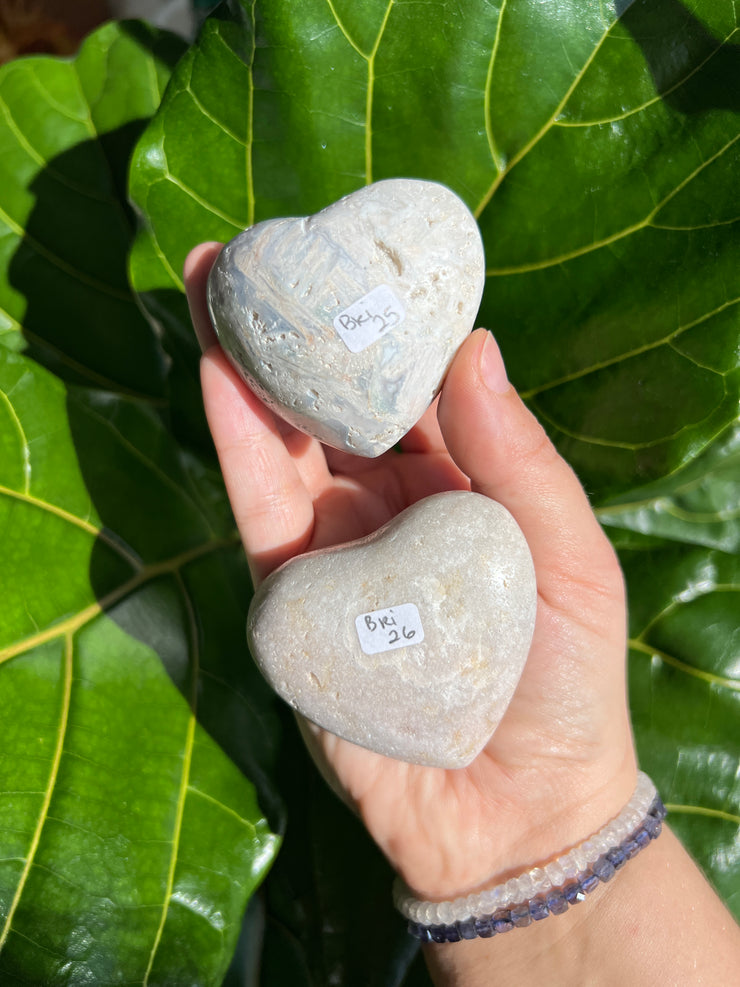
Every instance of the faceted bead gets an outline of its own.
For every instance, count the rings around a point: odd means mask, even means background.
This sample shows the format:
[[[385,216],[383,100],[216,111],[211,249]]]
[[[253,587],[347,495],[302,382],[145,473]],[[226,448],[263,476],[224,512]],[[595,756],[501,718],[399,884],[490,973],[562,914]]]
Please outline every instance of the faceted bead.
[[[515,906],[510,911],[511,921],[515,927],[525,927],[531,924],[532,918],[529,908],[529,902],[525,902]]]
[[[614,866],[615,870],[621,869],[627,861],[627,857],[623,850],[619,847],[614,847],[607,852],[606,857],[609,862]]]
[[[589,865],[589,862],[587,856],[584,852],[582,847],[577,847],[570,852],[569,856],[572,856],[573,862],[577,869],[575,873],[581,873],[586,870]]]
[[[520,890],[519,880],[517,878],[513,878],[505,883],[505,901],[508,903],[512,903],[522,899],[522,894]]]
[[[489,938],[494,935],[495,931],[492,922],[492,918],[489,914],[475,919],[475,930],[478,936],[482,938]]]
[[[532,881],[535,892],[540,889],[546,886],[547,880],[544,870],[541,868],[537,867],[529,870],[529,876]]]
[[[445,942],[456,942],[460,941],[461,937],[456,924],[450,924],[445,926]]]
[[[514,925],[511,919],[511,913],[509,909],[499,909],[493,916],[492,921],[494,930],[498,934],[504,933],[513,930]]]
[[[603,856],[602,855],[592,866],[593,873],[604,883],[608,882],[613,876],[615,872],[615,869],[612,863]]]
[[[584,858],[584,867],[589,866],[599,855],[599,853],[594,845],[589,839],[583,843],[580,848]]]
[[[563,889],[562,892],[565,899],[570,905],[584,900],[585,894],[579,882],[568,883]]]
[[[549,912],[556,915],[564,913],[568,908],[568,904],[561,892],[553,891],[546,896],[546,902]]]
[[[651,839],[655,839],[661,832],[662,826],[661,820],[649,815],[644,818],[643,827],[647,832]]]
[[[438,943],[446,942],[445,935],[445,927],[441,925],[433,925],[428,927],[428,931],[431,941]]]
[[[638,853],[641,848],[637,842],[633,840],[628,840],[623,844],[621,848],[625,855],[626,859],[630,860]]]
[[[633,836],[633,840],[642,848],[646,847],[650,842],[650,836],[644,827],[642,827],[636,831]]]
[[[583,891],[587,894],[589,894],[595,890],[599,883],[599,877],[595,874],[590,874],[581,879],[580,884]]]
[[[457,923],[457,928],[462,939],[472,939],[476,938],[477,934],[475,926],[475,919],[471,917]]]
[[[529,909],[532,920],[539,921],[547,917],[549,913],[546,901],[542,898],[536,897],[529,901]]]
[[[546,865],[544,869],[547,876],[553,886],[558,887],[564,882],[565,876],[561,864],[556,860]]]
[[[534,883],[529,873],[526,872],[519,877],[519,889],[521,896],[518,900],[521,901],[525,900],[533,896],[534,892]]]
[[[581,870],[585,868],[578,867],[572,851],[570,853],[561,859],[561,863],[565,881],[572,880],[576,878]]]
[[[505,896],[505,886],[500,884],[493,888],[490,892],[485,893],[485,910],[492,912],[496,910],[496,908],[500,906]]]

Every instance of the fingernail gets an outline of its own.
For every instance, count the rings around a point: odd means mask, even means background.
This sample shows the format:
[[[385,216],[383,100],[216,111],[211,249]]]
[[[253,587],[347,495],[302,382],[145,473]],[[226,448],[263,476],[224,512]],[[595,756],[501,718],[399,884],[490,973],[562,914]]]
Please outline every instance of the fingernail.
[[[480,371],[482,379],[488,389],[496,394],[503,394],[509,389],[510,385],[498,345],[491,334],[488,332],[481,349],[480,360]]]

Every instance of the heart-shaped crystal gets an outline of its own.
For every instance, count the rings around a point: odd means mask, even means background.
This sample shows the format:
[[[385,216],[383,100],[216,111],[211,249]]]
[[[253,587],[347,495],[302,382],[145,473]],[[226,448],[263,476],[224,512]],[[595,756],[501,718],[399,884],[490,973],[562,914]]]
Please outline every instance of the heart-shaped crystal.
[[[417,422],[436,394],[456,350],[474,325],[485,278],[483,250],[477,224],[463,202],[446,187],[425,181],[393,179],[366,186],[308,218],[267,220],[250,228],[223,247],[208,279],[208,304],[220,343],[251,388],[285,420],[333,447],[373,458],[389,448]]]
[[[248,633],[251,650],[265,677],[282,698],[314,723],[354,743],[400,760],[448,768],[465,766],[479,753],[500,721],[514,693],[530,648],[536,612],[536,580],[528,546],[517,524],[505,508],[480,494],[457,491],[434,495],[416,503],[371,536],[349,544],[296,557],[270,576],[255,595],[249,614]]]

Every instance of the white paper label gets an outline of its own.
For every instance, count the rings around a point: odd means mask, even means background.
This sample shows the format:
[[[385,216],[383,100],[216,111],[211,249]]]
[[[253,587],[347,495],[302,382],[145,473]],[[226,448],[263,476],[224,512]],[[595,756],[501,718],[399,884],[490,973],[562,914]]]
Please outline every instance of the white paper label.
[[[387,285],[379,285],[336,316],[333,323],[335,329],[351,352],[359,353],[404,320],[405,312],[403,305]]]
[[[355,624],[361,647],[364,653],[370,655],[420,643],[424,640],[424,633],[417,607],[413,604],[404,604],[363,614],[356,617]]]

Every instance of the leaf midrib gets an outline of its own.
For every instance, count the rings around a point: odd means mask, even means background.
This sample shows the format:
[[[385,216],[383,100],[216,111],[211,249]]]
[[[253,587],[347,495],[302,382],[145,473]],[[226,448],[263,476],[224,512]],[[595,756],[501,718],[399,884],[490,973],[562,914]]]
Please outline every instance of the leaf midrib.
[[[49,809],[56,785],[67,729],[71,696],[73,657],[73,632],[65,633],[63,690],[57,739],[48,781],[38,819],[21,874],[0,935],[0,951],[1,953],[10,933],[14,917],[21,900],[40,843],[42,831],[48,817]]]
[[[189,563],[214,552],[227,548],[234,548],[239,538],[235,537],[208,541],[166,560],[144,566],[133,577],[112,590],[101,599],[45,629],[6,646],[0,649],[0,665],[39,646],[68,633],[73,634],[96,617],[110,609],[130,594],[156,578],[178,571]]]

